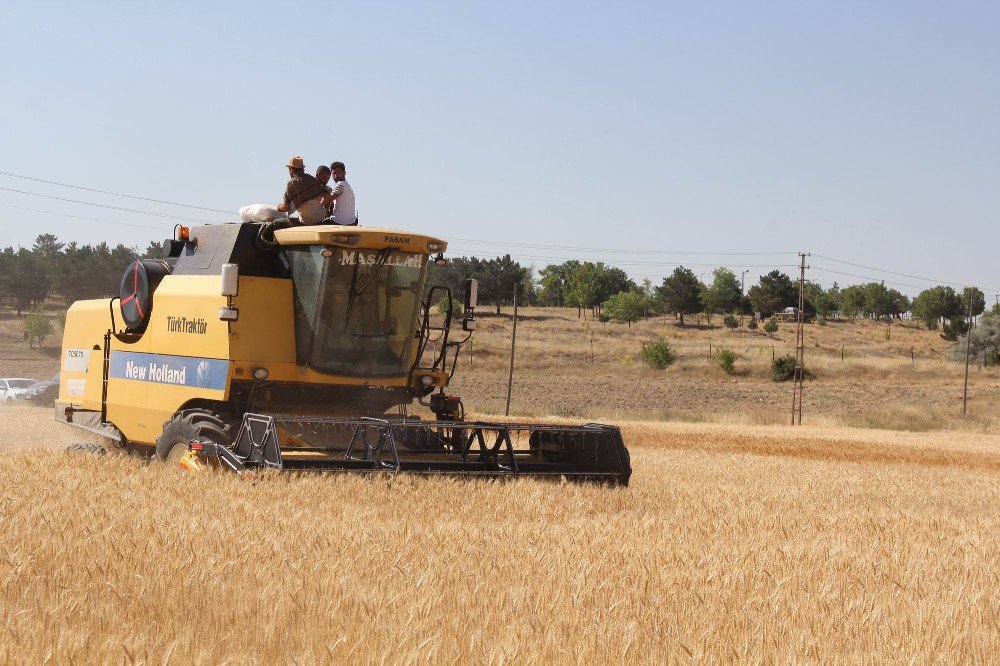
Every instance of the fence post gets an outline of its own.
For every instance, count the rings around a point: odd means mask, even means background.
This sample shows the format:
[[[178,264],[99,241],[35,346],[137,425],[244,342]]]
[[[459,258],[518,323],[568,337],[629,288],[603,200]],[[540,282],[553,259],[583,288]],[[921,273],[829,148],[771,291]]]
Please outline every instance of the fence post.
[[[775,348],[772,344],[772,364],[775,360]]]
[[[844,362],[844,346],[842,346],[842,350],[841,357],[842,362]]]
[[[911,366],[915,366],[914,348],[911,346],[910,354],[911,358]]]
[[[708,358],[711,359],[712,357],[712,345],[713,344],[709,343],[708,348]]]

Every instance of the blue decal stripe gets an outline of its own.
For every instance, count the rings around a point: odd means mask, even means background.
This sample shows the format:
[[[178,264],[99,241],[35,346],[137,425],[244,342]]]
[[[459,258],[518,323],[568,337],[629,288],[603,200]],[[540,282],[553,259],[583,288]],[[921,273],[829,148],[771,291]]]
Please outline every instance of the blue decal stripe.
[[[113,378],[224,391],[226,389],[229,366],[229,360],[142,353],[135,352],[113,351],[110,359],[109,376]]]

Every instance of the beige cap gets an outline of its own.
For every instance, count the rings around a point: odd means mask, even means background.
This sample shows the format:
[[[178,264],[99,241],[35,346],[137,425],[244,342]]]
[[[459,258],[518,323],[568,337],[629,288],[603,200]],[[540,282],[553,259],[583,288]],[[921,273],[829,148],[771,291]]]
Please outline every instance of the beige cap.
[[[299,156],[293,156],[286,165],[287,167],[292,168],[300,169],[305,168],[303,157]]]

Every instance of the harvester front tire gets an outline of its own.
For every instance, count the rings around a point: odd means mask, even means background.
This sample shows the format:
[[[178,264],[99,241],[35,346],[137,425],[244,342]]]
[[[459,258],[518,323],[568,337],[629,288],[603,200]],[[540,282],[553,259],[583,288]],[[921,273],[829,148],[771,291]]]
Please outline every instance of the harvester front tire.
[[[162,435],[157,439],[155,457],[171,464],[177,463],[187,450],[188,444],[194,440],[207,440],[227,447],[231,445],[231,438],[228,434],[230,427],[223,419],[209,410],[201,409],[190,409],[175,413],[169,422],[165,422]]]

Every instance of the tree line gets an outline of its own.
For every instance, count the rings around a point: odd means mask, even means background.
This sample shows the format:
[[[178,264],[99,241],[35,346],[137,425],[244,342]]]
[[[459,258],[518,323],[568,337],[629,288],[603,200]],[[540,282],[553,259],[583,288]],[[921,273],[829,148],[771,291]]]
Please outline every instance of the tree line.
[[[480,301],[496,305],[509,304],[516,288],[523,304],[577,308],[578,314],[630,323],[651,315],[673,315],[683,326],[686,317],[703,314],[710,324],[714,315],[741,314],[766,319],[785,310],[799,306],[799,282],[777,269],[763,275],[745,291],[734,271],[723,267],[713,270],[709,281],[704,282],[689,268],[679,266],[657,286],[647,280],[638,285],[622,269],[602,263],[572,260],[543,267],[535,276],[531,268],[519,265],[508,256],[496,259],[458,258],[441,268],[433,267],[429,284],[445,284],[456,294],[463,294],[465,278],[471,277],[480,280]],[[958,292],[949,286],[938,285],[922,291],[913,299],[879,281],[840,287],[836,282],[828,288],[807,279],[803,292],[803,311],[808,317],[900,320],[907,317],[921,321],[931,330],[942,328],[945,337],[953,338],[965,332],[969,316],[976,317],[985,312],[985,295],[978,287],[970,287]],[[994,306],[993,312],[1000,315],[1000,307]]]
[[[479,280],[479,302],[497,309],[512,302],[516,291],[521,304],[576,308],[579,316],[630,322],[653,315],[673,315],[682,325],[691,315],[704,315],[710,324],[714,315],[741,314],[767,318],[799,303],[798,282],[777,269],[763,275],[744,292],[738,276],[729,268],[716,268],[705,283],[690,269],[680,265],[657,286],[646,280],[638,284],[620,268],[600,262],[571,260],[548,265],[536,272],[507,255],[493,258],[456,257],[441,266],[431,263],[427,289],[436,283],[450,288],[457,302],[462,300],[467,277]],[[67,303],[81,299],[117,295],[122,270],[138,257],[160,257],[161,245],[151,242],[144,252],[124,245],[61,243],[54,234],[40,234],[30,249],[7,247],[0,251],[0,297],[20,313],[57,294]],[[986,310],[985,294],[975,286],[957,292],[950,286],[938,285],[920,292],[912,301],[906,295],[877,281],[841,287],[836,283],[826,289],[814,281],[805,282],[803,309],[808,316],[845,318],[902,319],[905,315],[922,322],[930,329],[941,328],[946,338],[964,334],[969,316],[977,317]]]
[[[76,300],[117,295],[122,272],[127,265],[141,256],[160,256],[160,246],[152,242],[142,255],[136,248],[119,244],[113,247],[104,242],[93,245],[81,245],[75,242],[63,243],[53,234],[38,235],[31,249],[7,247],[0,250],[0,298],[18,311],[18,315],[39,305],[50,296],[58,295],[68,304]]]

